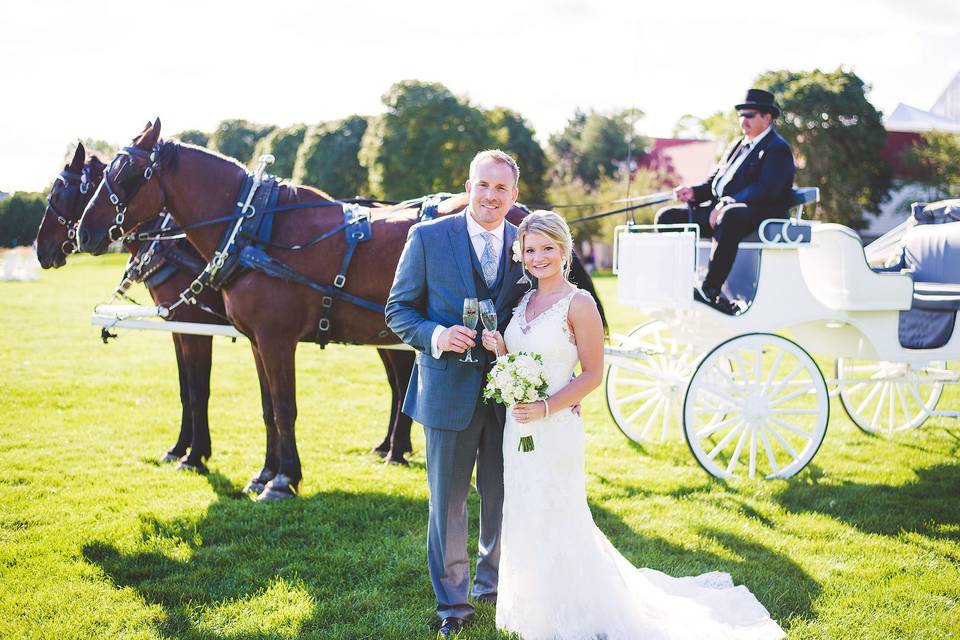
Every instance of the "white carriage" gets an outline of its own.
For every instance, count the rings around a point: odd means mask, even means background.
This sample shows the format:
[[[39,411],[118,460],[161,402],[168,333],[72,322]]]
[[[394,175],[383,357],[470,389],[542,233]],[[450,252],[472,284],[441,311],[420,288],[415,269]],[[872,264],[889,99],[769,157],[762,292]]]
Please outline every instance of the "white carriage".
[[[692,454],[708,473],[721,478],[736,476],[779,478],[795,475],[811,461],[823,441],[829,419],[831,396],[836,394],[855,425],[871,433],[886,434],[916,427],[935,414],[957,416],[959,412],[937,410],[944,385],[959,378],[946,364],[960,355],[960,333],[953,324],[960,302],[960,224],[917,224],[926,211],[943,214],[935,223],[960,217],[960,208],[941,203],[941,209],[915,207],[915,216],[865,249],[856,233],[843,225],[801,221],[803,206],[818,201],[818,189],[795,189],[792,218],[767,221],[753,241],[742,242],[726,293],[746,299],[747,307],[734,317],[694,301],[691,294],[703,251],[710,249],[692,225],[627,225],[615,231],[615,263],[621,302],[647,312],[651,318],[624,336],[616,336],[606,351],[609,364],[606,392],[610,412],[622,432],[637,443],[666,438],[679,422]],[[827,382],[812,355],[835,359],[835,377]]]

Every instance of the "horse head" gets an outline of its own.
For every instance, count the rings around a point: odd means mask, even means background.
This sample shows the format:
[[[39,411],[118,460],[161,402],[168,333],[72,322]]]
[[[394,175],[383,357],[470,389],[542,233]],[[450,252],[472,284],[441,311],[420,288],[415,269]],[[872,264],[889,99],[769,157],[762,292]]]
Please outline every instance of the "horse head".
[[[56,177],[47,197],[47,203],[34,244],[38,259],[43,268],[59,268],[65,264],[68,255],[77,251],[76,228],[84,208],[92,196],[95,188],[101,179],[105,165],[97,156],[92,154],[87,158],[84,146],[79,142],[73,158]]]
[[[107,167],[96,191],[84,210],[77,232],[79,249],[97,255],[104,253],[111,242],[119,240],[138,225],[156,216],[163,209],[165,196],[159,180],[153,178],[160,165],[164,145],[159,142],[161,124],[159,118],[155,122],[149,123],[130,145],[120,150]]]

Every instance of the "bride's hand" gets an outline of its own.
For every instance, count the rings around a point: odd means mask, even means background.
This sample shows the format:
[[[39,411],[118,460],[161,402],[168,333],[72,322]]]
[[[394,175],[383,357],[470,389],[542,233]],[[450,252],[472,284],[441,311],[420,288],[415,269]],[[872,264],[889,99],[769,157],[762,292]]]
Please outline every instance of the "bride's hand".
[[[529,403],[521,403],[514,406],[512,413],[514,419],[521,423],[526,423],[544,418],[546,414],[546,408],[542,400]]]
[[[500,332],[496,331],[492,332],[487,330],[482,330],[482,344],[484,348],[499,355],[503,355],[507,353],[506,347]]]

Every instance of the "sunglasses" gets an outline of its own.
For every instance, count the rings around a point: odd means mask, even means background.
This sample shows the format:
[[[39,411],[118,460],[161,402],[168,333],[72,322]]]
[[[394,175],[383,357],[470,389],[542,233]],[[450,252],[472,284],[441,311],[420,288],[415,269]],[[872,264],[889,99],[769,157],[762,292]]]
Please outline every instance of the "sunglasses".
[[[738,116],[747,119],[751,119],[759,114],[761,112],[753,111],[744,111],[738,113]]]

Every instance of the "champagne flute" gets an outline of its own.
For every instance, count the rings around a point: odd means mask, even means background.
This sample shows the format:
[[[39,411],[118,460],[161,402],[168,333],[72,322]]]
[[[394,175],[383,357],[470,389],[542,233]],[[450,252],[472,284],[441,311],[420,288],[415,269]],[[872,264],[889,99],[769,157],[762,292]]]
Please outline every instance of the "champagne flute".
[[[497,330],[497,315],[494,303],[489,299],[480,300],[479,307],[480,317],[483,325],[487,331],[494,332]],[[499,358],[499,350],[495,343],[494,351],[497,358]]]
[[[462,318],[465,327],[475,329],[477,325],[479,317],[478,298],[464,298]],[[475,363],[480,361],[472,358],[472,348],[468,347],[467,353],[465,357],[460,359],[460,362],[469,363]]]

